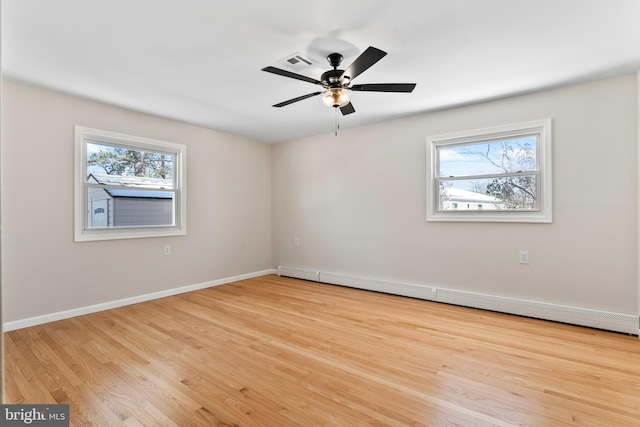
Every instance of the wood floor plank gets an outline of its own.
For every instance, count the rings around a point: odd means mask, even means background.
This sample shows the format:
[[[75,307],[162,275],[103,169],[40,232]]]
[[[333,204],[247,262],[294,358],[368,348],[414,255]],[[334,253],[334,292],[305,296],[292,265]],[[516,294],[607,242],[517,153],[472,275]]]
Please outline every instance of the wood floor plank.
[[[5,333],[5,403],[69,403],[72,426],[407,426],[640,426],[640,340],[636,337],[568,325],[275,276],[266,276]]]

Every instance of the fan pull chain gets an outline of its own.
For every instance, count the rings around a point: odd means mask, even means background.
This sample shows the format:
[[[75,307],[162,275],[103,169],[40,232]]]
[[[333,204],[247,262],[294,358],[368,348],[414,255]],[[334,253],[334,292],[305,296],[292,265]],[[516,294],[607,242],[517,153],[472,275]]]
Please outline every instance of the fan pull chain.
[[[335,135],[337,138],[339,127],[339,119],[338,108],[336,107],[334,107],[335,113]]]

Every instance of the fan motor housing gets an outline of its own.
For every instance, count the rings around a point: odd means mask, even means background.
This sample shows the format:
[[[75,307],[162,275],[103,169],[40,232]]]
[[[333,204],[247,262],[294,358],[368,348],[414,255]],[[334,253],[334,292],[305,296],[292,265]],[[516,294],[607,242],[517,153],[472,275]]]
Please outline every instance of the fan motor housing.
[[[344,70],[333,69],[323,73],[321,76],[321,81],[326,87],[330,88],[337,87],[341,87],[342,85],[340,78],[344,72]]]

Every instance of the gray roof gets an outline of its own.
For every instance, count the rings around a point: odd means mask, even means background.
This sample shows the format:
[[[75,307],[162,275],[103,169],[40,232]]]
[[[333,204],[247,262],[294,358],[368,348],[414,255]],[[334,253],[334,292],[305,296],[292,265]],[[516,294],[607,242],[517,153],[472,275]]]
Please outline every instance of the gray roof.
[[[110,186],[111,187],[103,189],[112,197],[141,198],[170,199],[173,198],[173,192],[167,191],[152,191],[163,189],[173,189],[173,181],[170,179],[163,179],[143,177],[128,176],[91,174],[87,178],[88,182],[93,182]],[[111,186],[118,186],[119,188],[114,188]]]
[[[126,187],[132,186],[136,188],[173,189],[173,183],[172,179],[166,179],[131,176],[107,175],[95,174],[91,173],[87,179],[91,183],[91,178],[100,184],[114,185]]]
[[[173,193],[171,192],[149,191],[129,189],[116,189],[110,188],[105,190],[110,196],[115,197],[140,198],[150,198],[165,199],[169,199],[173,198]]]

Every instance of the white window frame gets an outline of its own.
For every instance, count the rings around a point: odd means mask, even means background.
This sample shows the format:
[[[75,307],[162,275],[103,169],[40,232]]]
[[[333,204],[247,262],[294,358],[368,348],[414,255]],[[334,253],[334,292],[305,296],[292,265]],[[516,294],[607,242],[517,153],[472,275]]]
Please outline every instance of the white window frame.
[[[187,235],[187,190],[186,179],[187,149],[185,145],[164,141],[80,126],[75,126],[74,197],[74,241],[78,242],[123,239]],[[174,216],[175,222],[172,226],[117,227],[101,228],[89,228],[87,210],[88,203],[87,164],[87,142],[101,142],[107,145],[165,153],[175,155],[174,175],[175,187],[175,212]]]
[[[427,204],[426,221],[489,222],[515,222],[552,223],[552,145],[551,118],[528,122],[431,136],[427,137]],[[437,151],[439,147],[479,143],[483,141],[529,135],[536,133],[538,138],[536,158],[537,163],[536,173],[537,177],[539,210],[532,211],[500,210],[496,211],[476,210],[461,211],[457,210],[439,210],[439,197],[438,164]]]

